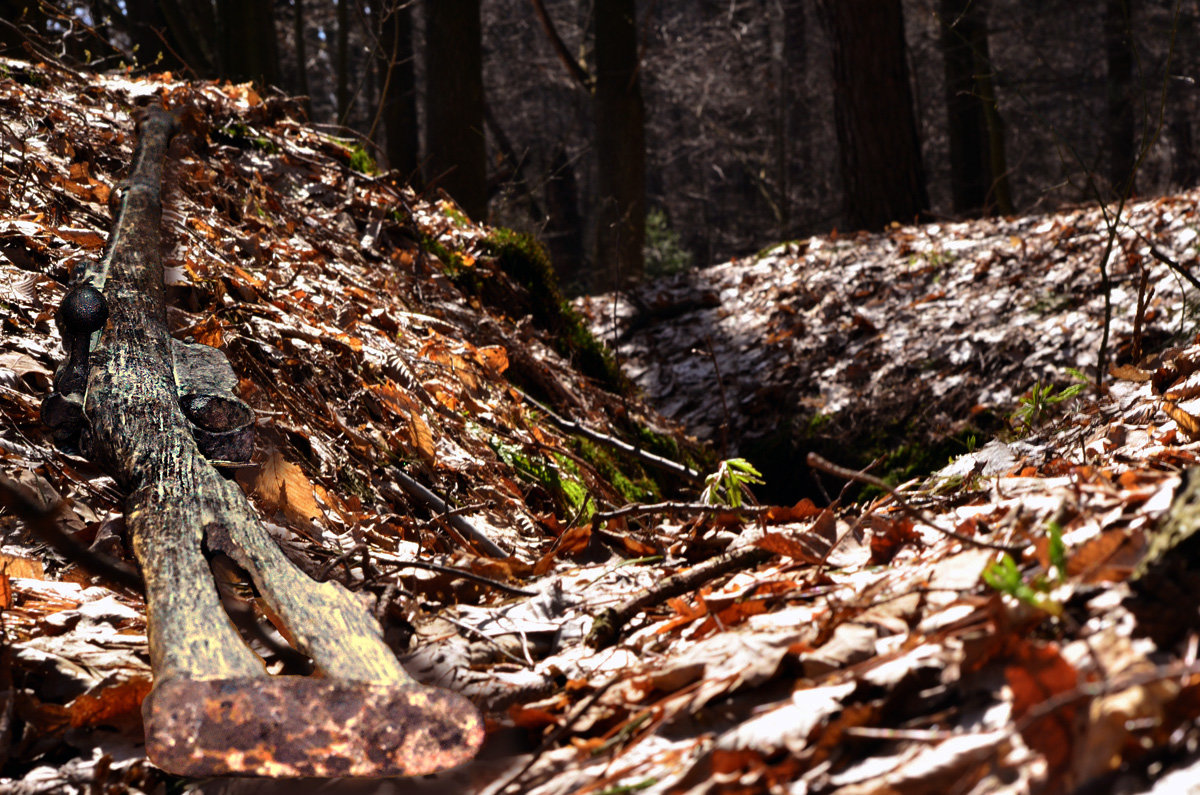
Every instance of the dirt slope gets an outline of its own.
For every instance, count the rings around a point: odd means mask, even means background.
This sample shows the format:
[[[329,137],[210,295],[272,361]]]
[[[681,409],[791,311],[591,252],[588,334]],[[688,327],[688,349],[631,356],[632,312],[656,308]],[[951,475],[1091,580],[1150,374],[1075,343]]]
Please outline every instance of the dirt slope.
[[[600,296],[580,301],[594,332],[615,347],[624,366],[656,407],[720,449],[750,457],[768,474],[768,495],[781,499],[820,495],[803,462],[812,449],[854,467],[882,458],[876,468],[897,480],[931,471],[966,450],[969,437],[983,439],[1006,427],[1021,397],[1036,384],[1061,388],[1074,382],[1070,367],[1094,377],[1105,326],[1106,299],[1111,302],[1107,362],[1117,365],[1197,333],[1197,288],[1159,258],[1197,272],[1196,192],[1135,203],[1114,222],[1111,209],[1087,207],[1052,215],[892,228],[887,234],[813,237],[617,296]],[[1110,225],[1116,225],[1112,249],[1108,247]]]
[[[175,331],[223,348],[241,377],[240,391],[260,415],[255,464],[237,475],[286,551],[319,578],[338,578],[377,610],[388,637],[415,676],[466,692],[486,712],[488,737],[478,762],[420,781],[183,781],[145,762],[139,704],[149,685],[143,603],[138,595],[65,564],[9,512],[1,512],[0,792],[116,792],[813,793],[1149,791],[1157,777],[1164,793],[1198,779],[1200,676],[1196,650],[1195,484],[1184,473],[1200,457],[1200,346],[1181,346],[1118,372],[1105,393],[1040,404],[1017,439],[978,444],[938,476],[873,501],[829,510],[803,500],[782,508],[695,506],[701,483],[606,442],[599,431],[682,461],[689,446],[648,408],[594,385],[621,382],[577,336],[512,239],[352,167],[355,150],[292,119],[287,104],[240,87],[77,75],[61,68],[5,62],[0,80],[0,303],[0,472],[31,498],[60,505],[54,521],[81,540],[124,558],[120,486],[82,458],[49,445],[37,411],[59,353],[51,316],[71,265],[102,250],[111,218],[106,200],[127,165],[138,98],[187,110],[168,178],[165,229]],[[830,441],[885,411],[956,428],[978,403],[1003,416],[1030,382],[1095,360],[1097,211],[1059,216],[895,232],[860,242],[822,239],[694,276],[715,289],[663,288],[702,301],[651,304],[668,362],[662,395],[684,401],[670,411],[713,436],[728,417],[731,448],[799,406],[824,411]],[[1135,246],[1112,265],[1114,350],[1133,341],[1128,306],[1145,273],[1143,342],[1188,330],[1182,291]],[[1131,218],[1173,258],[1188,265],[1194,196],[1138,205]],[[485,557],[407,486],[412,480],[437,492],[509,557]],[[711,365],[683,350],[686,337],[718,355],[727,406],[718,413],[688,384],[715,384]],[[1139,581],[1132,574],[1162,524],[1181,542]],[[605,644],[587,642],[596,617],[620,617]],[[736,472],[725,472],[712,502],[730,503]],[[781,464],[773,479],[808,477]],[[845,475],[822,475],[835,492]]]

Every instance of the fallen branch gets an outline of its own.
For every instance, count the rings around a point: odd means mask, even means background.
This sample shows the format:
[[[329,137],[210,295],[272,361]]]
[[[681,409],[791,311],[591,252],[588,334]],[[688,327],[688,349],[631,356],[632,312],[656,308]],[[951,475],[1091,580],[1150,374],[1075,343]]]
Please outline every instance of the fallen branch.
[[[468,760],[481,743],[483,731],[476,709],[460,695],[419,685],[399,664],[367,609],[339,584],[314,582],[292,564],[266,532],[244,494],[205,457],[236,460],[252,449],[253,414],[231,391],[237,380],[219,350],[172,341],[166,326],[160,235],[163,162],[176,121],[168,112],[153,109],[142,120],[134,167],[103,260],[75,273],[58,319],[69,356],[42,411],[58,437],[67,442],[76,431],[83,451],[108,470],[127,493],[126,522],[145,580],[154,688],[143,704],[149,758],[175,775],[205,776],[232,773],[279,776],[410,775],[429,773]],[[262,659],[246,646],[223,610],[204,551],[225,553],[250,574],[263,598],[297,648],[312,659],[321,678],[267,675]]]
[[[442,519],[465,538],[472,542],[485,554],[494,558],[506,558],[510,555],[474,526],[469,520],[455,512],[446,501],[416,480],[398,468],[394,468],[393,473],[396,480],[407,494],[440,514]]]
[[[615,608],[606,608],[595,618],[586,640],[587,645],[594,649],[603,649],[615,643],[625,625],[644,610],[674,597],[697,590],[700,586],[729,572],[751,567],[770,560],[775,553],[753,546],[744,546],[724,554],[674,575],[669,576],[660,583]]]
[[[1022,553],[1030,544],[1003,544],[974,538],[942,527],[922,510],[911,505],[899,491],[881,479],[863,472],[850,469],[834,464],[815,453],[810,452],[807,457],[807,462],[810,467],[841,477],[880,488],[892,496],[905,514],[931,527],[939,533],[971,546],[992,549],[1012,554]]]
[[[702,478],[699,472],[679,463],[647,451],[609,435],[588,428],[580,423],[560,416],[549,407],[522,391],[520,393],[524,399],[548,417],[552,423],[564,431],[582,436],[592,441],[612,447],[640,459],[645,462],[660,469],[668,471],[693,481],[698,481]]]

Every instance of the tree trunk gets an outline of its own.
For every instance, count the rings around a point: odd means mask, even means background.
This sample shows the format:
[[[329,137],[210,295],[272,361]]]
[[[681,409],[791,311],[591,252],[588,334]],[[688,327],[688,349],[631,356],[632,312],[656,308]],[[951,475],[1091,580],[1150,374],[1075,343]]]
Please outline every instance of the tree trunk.
[[[397,171],[410,180],[416,177],[419,164],[419,132],[418,128],[413,45],[412,9],[408,3],[392,1],[391,7],[382,9],[380,23],[382,91],[382,119],[385,126],[385,151],[388,167]]]
[[[880,229],[892,221],[910,222],[925,214],[929,206],[905,53],[904,25],[900,0],[818,0],[830,33],[834,86],[835,119],[844,192],[844,220],[853,228]]]
[[[425,0],[426,146],[425,181],[443,189],[475,220],[485,220],[487,212],[487,168],[484,129],[485,121],[482,70],[482,35],[479,0]]]
[[[954,212],[966,215],[1008,214],[1013,210],[1008,186],[1003,126],[995,102],[988,45],[987,10],[986,0],[942,0],[940,11],[942,18],[942,37],[951,170],[951,188]]]
[[[303,99],[305,114],[311,119],[312,114],[311,91],[308,76],[306,30],[303,0],[293,0],[293,36],[295,44],[297,69],[296,80],[296,91]]]
[[[780,214],[778,236],[780,240],[788,239],[795,234],[792,228],[792,194],[794,172],[799,171],[803,182],[810,158],[810,129],[805,92],[806,48],[806,21],[803,0],[779,0],[779,13],[781,18],[780,51],[777,56],[779,74],[778,81],[776,165],[779,183],[778,198]]]
[[[337,123],[346,126],[350,104],[349,79],[349,0],[336,0],[337,4],[336,25],[337,23],[335,56],[336,86],[335,90]]]
[[[254,81],[262,85],[277,85],[279,81],[278,47],[274,22],[273,3],[269,0],[218,0],[217,9],[221,32],[221,77],[236,81]]]
[[[1182,79],[1172,79],[1168,85],[1167,124],[1166,136],[1172,147],[1171,168],[1171,183],[1173,189],[1190,189],[1200,183],[1200,169],[1194,141],[1193,121],[1196,117],[1195,85]],[[1179,11],[1175,54],[1170,67],[1175,75],[1194,75],[1197,64],[1196,52],[1200,49],[1200,19],[1194,4],[1185,4]]]
[[[1135,192],[1134,171],[1136,158],[1134,124],[1133,70],[1134,62],[1134,43],[1132,39],[1132,21],[1134,0],[1105,0],[1104,34],[1107,71],[1107,116],[1105,128],[1109,158],[1109,180],[1114,191],[1121,195],[1131,195]]]
[[[579,190],[573,165],[564,147],[560,144],[554,151],[547,180],[545,184],[545,200],[547,215],[543,236],[547,245],[560,283],[566,287],[579,286],[584,280],[585,239],[583,233],[585,223],[579,208]]]
[[[595,85],[595,142],[598,172],[596,266],[610,288],[640,279],[644,270],[643,252],[646,214],[644,109],[639,76],[639,61],[636,10],[636,0],[595,0],[592,20],[595,33],[596,78]]]

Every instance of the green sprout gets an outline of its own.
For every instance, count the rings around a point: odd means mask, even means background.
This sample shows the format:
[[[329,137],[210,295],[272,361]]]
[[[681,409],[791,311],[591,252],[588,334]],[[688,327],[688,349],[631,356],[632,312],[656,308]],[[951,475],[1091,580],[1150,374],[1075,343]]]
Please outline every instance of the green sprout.
[[[1061,526],[1055,520],[1048,523],[1049,544],[1050,576],[1040,574],[1027,580],[1013,558],[1007,553],[986,568],[982,575],[984,582],[993,589],[1055,617],[1061,616],[1063,609],[1062,605],[1049,596],[1050,591],[1064,580],[1066,571],[1066,558]]]
[[[1076,368],[1068,368],[1068,372],[1076,382],[1058,390],[1051,384],[1043,384],[1039,378],[1030,391],[1020,398],[1018,407],[1013,414],[1013,419],[1029,433],[1046,420],[1060,404],[1079,395],[1088,386],[1089,378]]]
[[[755,501],[750,490],[751,485],[764,483],[761,473],[747,460],[740,458],[721,460],[716,471],[705,478],[705,486],[700,496],[701,502],[708,505],[726,505],[733,508],[741,507],[744,500]]]

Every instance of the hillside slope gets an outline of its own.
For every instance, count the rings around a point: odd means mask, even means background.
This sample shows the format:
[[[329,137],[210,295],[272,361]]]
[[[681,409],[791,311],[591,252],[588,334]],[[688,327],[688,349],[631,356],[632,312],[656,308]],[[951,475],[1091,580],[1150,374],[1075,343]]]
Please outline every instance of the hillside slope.
[[[770,496],[781,499],[820,495],[803,462],[810,450],[858,467],[871,464],[901,480],[930,472],[967,449],[970,436],[982,440],[1005,428],[1023,396],[1036,385],[1058,390],[1075,382],[1071,367],[1094,379],[1105,328],[1106,301],[1110,303],[1106,361],[1117,366],[1200,332],[1196,309],[1199,293],[1197,192],[1134,203],[1114,219],[1113,208],[1082,207],[1053,215],[896,227],[885,233],[821,236],[777,246],[756,257],[721,264],[617,296],[598,296],[580,301],[593,331],[615,349],[627,371],[661,411],[728,454],[746,455],[766,471]]]
[[[1,509],[0,791],[15,793],[531,793],[1034,793],[1175,791],[1200,777],[1200,665],[1196,664],[1199,483],[1187,473],[1200,459],[1200,346],[1184,343],[1116,371],[1105,392],[1032,405],[1017,438],[978,444],[936,475],[865,503],[759,507],[739,492],[736,468],[713,473],[709,504],[696,504],[703,480],[663,456],[710,471],[684,436],[633,397],[559,306],[528,243],[472,223],[454,208],[360,171],[362,154],[292,118],[287,101],[237,86],[78,75],[57,66],[0,63],[0,421],[0,485],[52,510],[25,521]],[[146,762],[139,706],[150,684],[142,597],[55,554],[36,529],[47,522],[126,562],[120,485],[83,458],[52,446],[37,414],[60,352],[52,318],[70,267],[102,250],[111,218],[107,200],[128,164],[136,105],[164,101],[185,117],[168,169],[164,225],[173,330],[227,353],[258,419],[255,461],[236,475],[285,552],[318,579],[337,579],[372,607],[393,647],[415,677],[466,693],[485,712],[487,740],[477,761],[432,777],[398,781],[180,780]],[[729,419],[727,445],[816,400],[839,432],[911,402],[925,407],[910,417],[961,422],[979,402],[1001,416],[1030,381],[1094,359],[1096,289],[1084,262],[1097,255],[1095,210],[1061,216],[893,232],[864,247],[829,238],[695,275],[722,291],[653,306],[663,349],[684,357],[681,338],[717,353],[727,395],[720,415],[669,407],[712,435]],[[1142,343],[1187,329],[1186,302],[1155,265],[1146,271]],[[1183,196],[1134,208],[1172,256],[1186,264],[1192,203]],[[1040,261],[1072,309],[1023,304]],[[857,451],[828,447],[822,475],[830,490],[871,477],[839,468]],[[1137,250],[1111,269],[1122,302],[1141,282]],[[216,566],[236,601],[262,613],[237,571]],[[463,519],[506,555],[494,558],[460,532]],[[281,648],[258,647],[273,671],[294,671]],[[1135,567],[1164,537],[1178,542],[1136,575]],[[945,233],[993,229],[989,244]],[[693,379],[719,394],[701,358]],[[1132,333],[1127,315],[1114,312],[1114,335]],[[806,476],[778,465],[785,488]],[[712,408],[689,387],[672,394]]]

